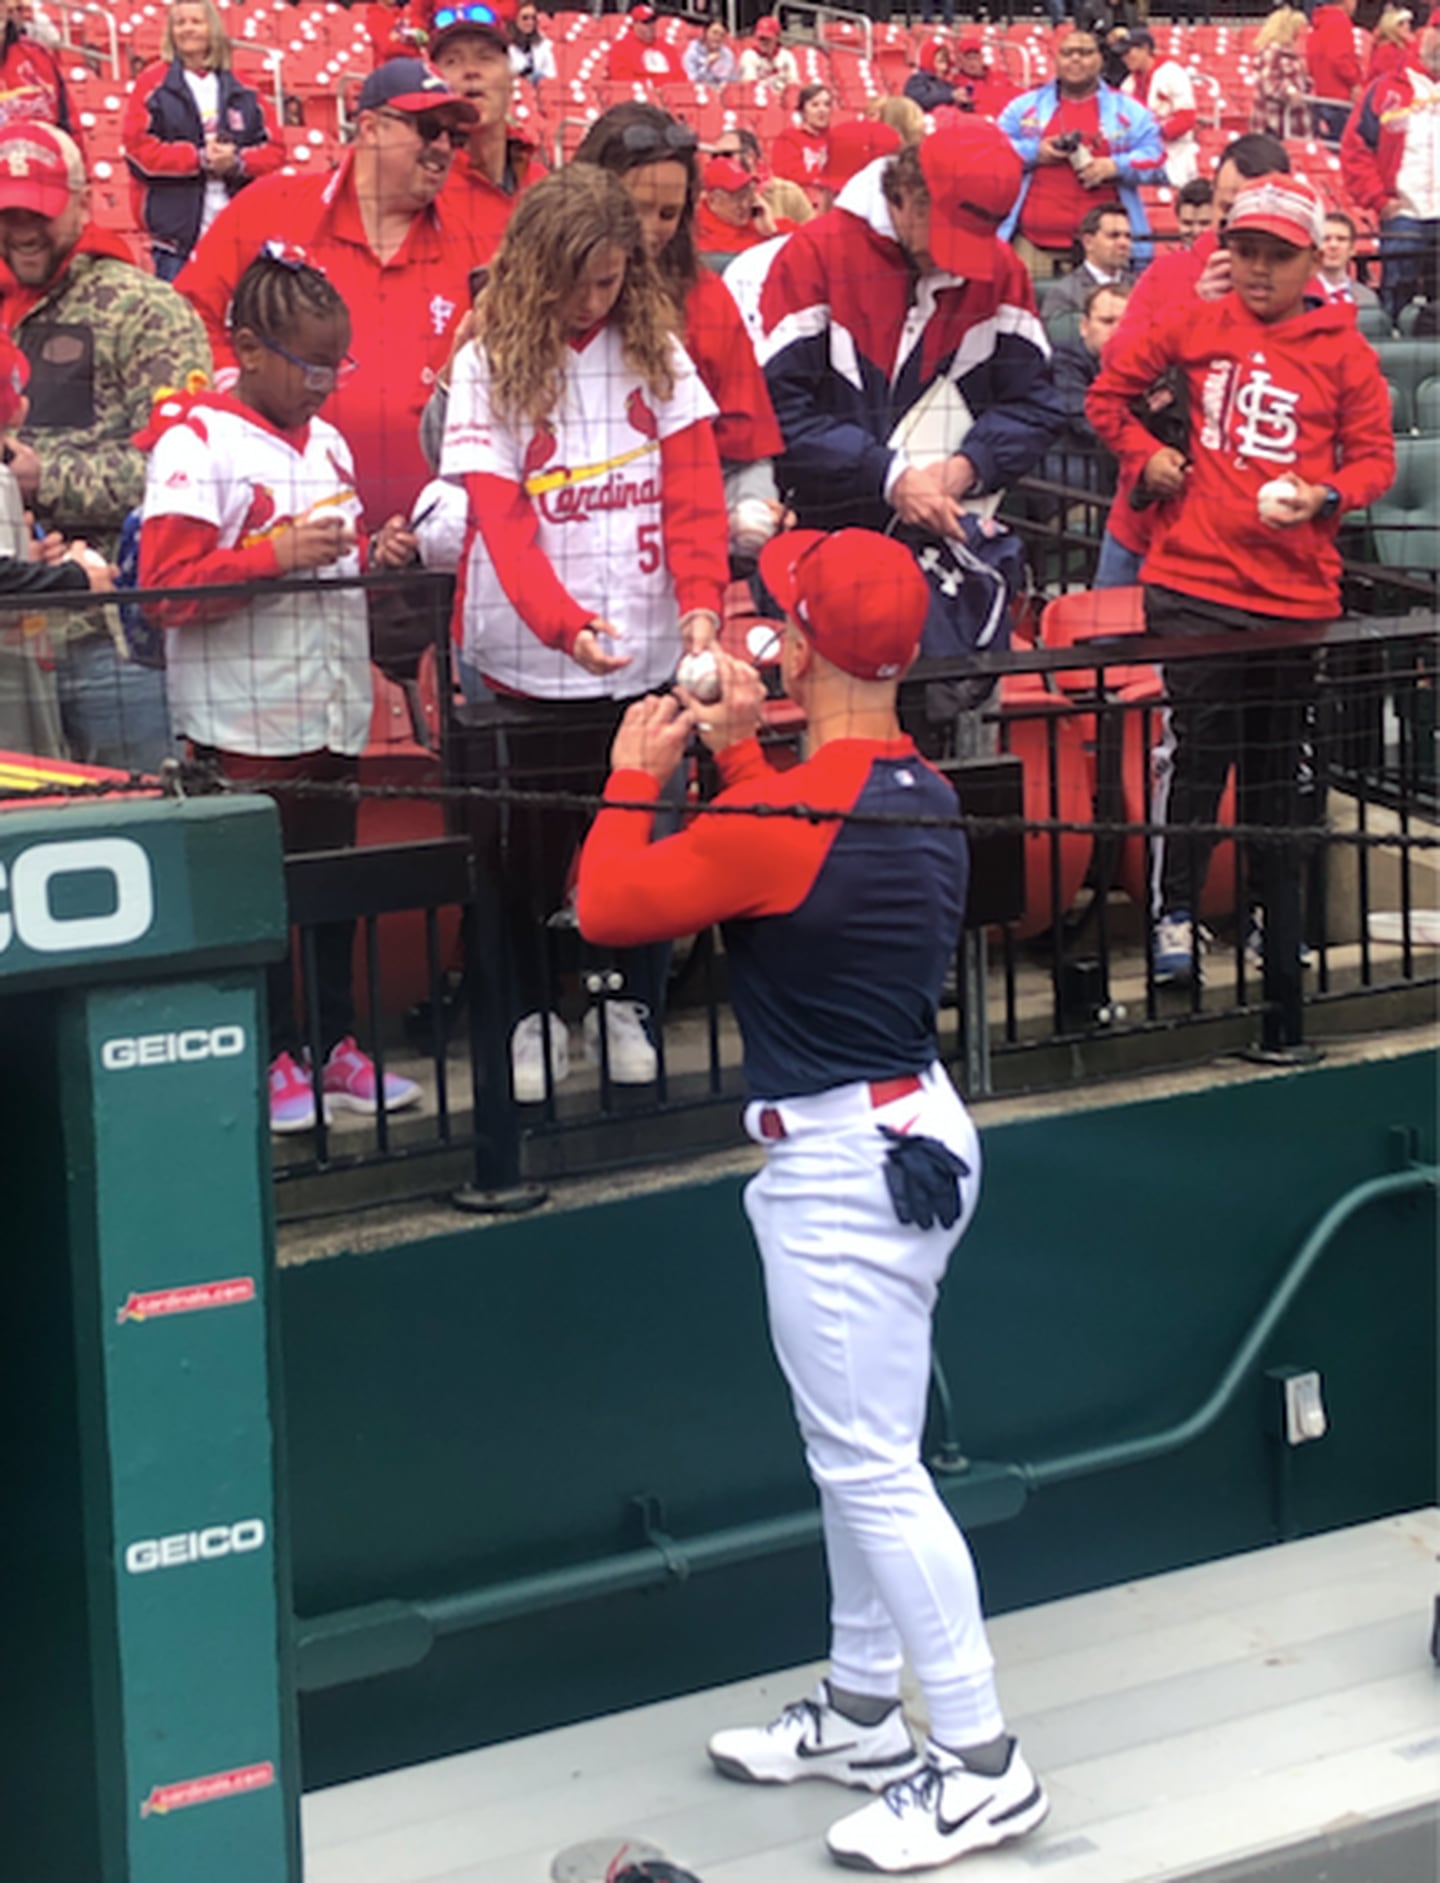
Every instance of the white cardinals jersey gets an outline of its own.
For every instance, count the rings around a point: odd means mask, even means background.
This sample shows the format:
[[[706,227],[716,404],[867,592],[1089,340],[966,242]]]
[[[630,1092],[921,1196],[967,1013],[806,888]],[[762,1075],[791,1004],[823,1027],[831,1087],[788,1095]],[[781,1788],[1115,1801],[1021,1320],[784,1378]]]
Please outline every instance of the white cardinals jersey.
[[[624,637],[612,646],[633,656],[631,663],[611,676],[590,675],[560,648],[544,644],[513,605],[472,516],[469,545],[461,568],[464,657],[484,674],[515,691],[538,698],[632,697],[661,684],[673,674],[679,655],[678,610],[663,531],[661,442],[716,414],[717,409],[680,344],[672,342],[675,383],[669,400],[655,399],[623,357],[619,335],[606,324],[581,349],[568,348],[563,392],[553,412],[538,424],[507,425],[491,409],[488,361],[474,344],[465,347],[454,367],[440,469],[448,480],[487,474],[522,486],[534,514],[537,545],[568,594],[591,615],[612,623]]]
[[[367,743],[372,707],[367,608],[364,592],[336,584],[361,572],[355,550],[314,573],[314,591],[256,598],[221,618],[167,631],[167,684],[174,731],[199,743],[247,756],[290,756],[322,750],[357,756]],[[202,396],[158,438],[149,460],[142,521],[172,515],[217,528],[217,550],[244,548],[262,541],[284,525],[315,513],[339,515],[358,528],[361,512],[350,449],[337,429],[316,417],[303,434],[283,435],[225,395]]]

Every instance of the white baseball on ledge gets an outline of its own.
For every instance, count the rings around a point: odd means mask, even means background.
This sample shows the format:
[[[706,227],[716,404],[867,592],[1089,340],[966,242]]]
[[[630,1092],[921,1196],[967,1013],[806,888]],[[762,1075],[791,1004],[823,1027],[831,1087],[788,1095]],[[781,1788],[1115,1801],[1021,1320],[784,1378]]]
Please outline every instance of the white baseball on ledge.
[[[765,499],[753,498],[742,498],[730,512],[729,520],[731,544],[739,553],[755,553],[776,534],[777,516],[774,506]]]
[[[719,666],[712,652],[706,650],[683,656],[676,668],[675,681],[702,704],[712,704],[722,697],[722,681]]]
[[[1291,514],[1291,506],[1298,494],[1298,487],[1293,479],[1287,476],[1271,480],[1262,485],[1257,494],[1257,506],[1260,519],[1265,522],[1275,522],[1288,519]]]

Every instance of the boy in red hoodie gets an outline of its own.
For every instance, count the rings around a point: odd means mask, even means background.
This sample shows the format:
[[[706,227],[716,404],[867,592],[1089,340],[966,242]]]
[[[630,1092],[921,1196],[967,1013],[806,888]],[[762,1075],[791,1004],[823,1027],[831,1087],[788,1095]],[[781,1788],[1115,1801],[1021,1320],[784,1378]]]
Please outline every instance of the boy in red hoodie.
[[[1154,635],[1200,636],[1330,621],[1340,614],[1339,517],[1383,495],[1395,476],[1388,393],[1374,352],[1358,333],[1353,307],[1312,303],[1306,293],[1323,233],[1324,204],[1309,185],[1278,173],[1249,182],[1236,198],[1223,235],[1232,263],[1232,290],[1214,303],[1184,305],[1146,329],[1117,333],[1086,403],[1095,432],[1162,502],[1143,573],[1147,627]],[[1160,843],[1155,864],[1155,979],[1185,979],[1195,970],[1199,934],[1193,922],[1215,838],[1189,826],[1213,826],[1227,772],[1236,763],[1241,823],[1293,825],[1302,730],[1314,673],[1309,651],[1288,649],[1269,657],[1178,662],[1166,668],[1169,731],[1157,761],[1155,820],[1185,834]],[[1129,403],[1171,365],[1182,370],[1190,395],[1189,452],[1161,446],[1133,415]],[[1264,854],[1251,860],[1251,910],[1265,907]]]

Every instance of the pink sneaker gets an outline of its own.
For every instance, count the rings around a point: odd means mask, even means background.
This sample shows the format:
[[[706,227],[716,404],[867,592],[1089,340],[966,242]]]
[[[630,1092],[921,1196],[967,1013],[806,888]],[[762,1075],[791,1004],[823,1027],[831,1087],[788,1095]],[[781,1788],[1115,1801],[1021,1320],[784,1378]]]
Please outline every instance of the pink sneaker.
[[[271,1132],[277,1134],[288,1134],[312,1130],[317,1122],[312,1084],[306,1070],[287,1052],[283,1052],[271,1062],[269,1074],[269,1107]]]
[[[373,1060],[359,1049],[353,1037],[347,1036],[332,1049],[323,1071],[323,1087],[327,1112],[344,1109],[373,1116],[377,1109],[377,1079]],[[386,1073],[384,1085],[384,1105],[388,1113],[417,1103],[422,1096],[419,1084],[398,1074]]]

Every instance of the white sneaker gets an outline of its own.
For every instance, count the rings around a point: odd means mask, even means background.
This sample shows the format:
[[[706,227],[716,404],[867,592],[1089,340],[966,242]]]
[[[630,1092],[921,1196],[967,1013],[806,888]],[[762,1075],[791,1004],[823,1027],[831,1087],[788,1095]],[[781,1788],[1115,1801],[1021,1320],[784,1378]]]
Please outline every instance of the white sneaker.
[[[515,1101],[521,1104],[541,1103],[546,1095],[544,1018],[537,1012],[523,1017],[515,1026],[511,1039],[512,1088]],[[551,1013],[549,1017],[549,1067],[551,1084],[557,1087],[568,1075],[570,1070],[567,1028],[558,1015]]]
[[[1028,1832],[1040,1824],[1050,1808],[1044,1791],[1012,1739],[1008,1765],[1001,1775],[992,1779],[967,1769],[958,1758],[929,1742],[920,1773],[892,1784],[880,1799],[834,1824],[826,1837],[829,1852],[841,1865],[895,1874],[939,1867],[973,1851],[989,1848]]]
[[[613,1000],[604,1003],[609,1077],[614,1084],[635,1085],[654,1083],[658,1072],[658,1059],[644,1026],[647,1009],[641,1003],[625,1000]],[[592,1008],[584,1015],[582,1034],[587,1062],[598,1067],[601,1063],[599,1010]]]
[[[822,1779],[879,1792],[918,1767],[921,1761],[898,1701],[876,1726],[863,1726],[847,1718],[830,1704],[827,1684],[822,1682],[815,1699],[793,1703],[766,1727],[724,1730],[711,1737],[707,1749],[716,1768],[729,1777],[755,1783],[782,1784],[808,1779]]]

